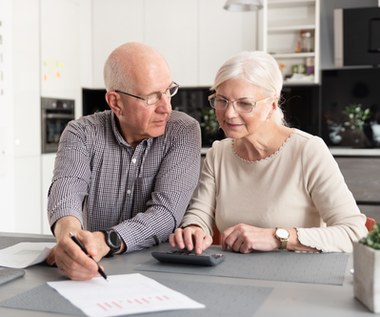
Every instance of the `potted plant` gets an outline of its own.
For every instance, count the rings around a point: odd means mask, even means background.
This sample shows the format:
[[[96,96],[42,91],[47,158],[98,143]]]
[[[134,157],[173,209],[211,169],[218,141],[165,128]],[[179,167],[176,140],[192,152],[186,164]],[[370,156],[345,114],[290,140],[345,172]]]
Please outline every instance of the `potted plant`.
[[[376,313],[380,313],[380,223],[376,223],[373,228],[366,237],[357,242],[354,243],[353,257],[354,265],[354,296],[373,312]]]
[[[224,134],[223,132],[219,127],[219,125],[216,118],[214,109],[207,107],[206,107],[202,109],[201,114],[201,121],[200,125],[202,130],[202,145],[206,147],[208,147],[212,145],[212,144],[215,140],[219,140],[224,138]]]
[[[360,147],[366,145],[366,137],[363,131],[363,127],[366,123],[370,116],[370,109],[365,107],[365,110],[361,104],[351,104],[346,106],[342,112],[344,116],[343,129],[346,130],[345,136],[350,140],[346,140],[354,146],[358,146]]]

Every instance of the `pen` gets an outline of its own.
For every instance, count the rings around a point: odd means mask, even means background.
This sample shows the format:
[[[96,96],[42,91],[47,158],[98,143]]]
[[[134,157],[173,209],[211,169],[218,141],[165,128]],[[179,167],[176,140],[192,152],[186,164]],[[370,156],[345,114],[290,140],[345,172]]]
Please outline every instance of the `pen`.
[[[70,234],[69,232],[71,238],[81,249],[81,250],[93,260],[97,263],[98,269],[98,273],[106,280],[107,280],[107,276],[104,271],[103,271],[99,265],[92,256],[89,255],[86,249],[82,243],[81,242],[74,234],[70,232]]]

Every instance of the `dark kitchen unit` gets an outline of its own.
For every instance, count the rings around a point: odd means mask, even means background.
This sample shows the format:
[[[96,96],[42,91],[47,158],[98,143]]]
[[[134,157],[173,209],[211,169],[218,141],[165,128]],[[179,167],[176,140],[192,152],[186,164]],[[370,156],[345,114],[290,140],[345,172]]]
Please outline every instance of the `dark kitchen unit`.
[[[104,89],[96,89],[82,88],[82,103],[83,107],[82,112],[83,116],[110,109],[105,99],[106,90]]]
[[[319,85],[291,85],[283,87],[281,103],[284,110],[285,118],[291,127],[295,127],[316,135],[320,135],[320,109],[319,105],[320,95],[320,89]],[[208,102],[208,96],[212,93],[209,87],[180,87],[179,91],[172,99],[172,105],[173,109],[185,112],[200,122],[202,133],[202,147],[210,147],[213,141],[225,138],[223,131],[218,128],[214,112]],[[110,109],[105,100],[105,89],[93,89],[83,88],[82,93],[83,115],[87,115],[99,111]]]
[[[380,91],[379,87],[380,77],[380,67],[361,67],[359,68],[345,68],[325,70],[322,71],[321,117],[322,131],[322,135],[325,141],[329,146],[379,148],[380,146]],[[365,142],[355,145],[348,123],[350,121],[344,111],[348,106],[353,107],[352,119],[350,125],[362,120],[360,129]],[[369,109],[369,115],[361,118],[359,116],[365,109]]]
[[[59,141],[61,134],[69,121],[75,119],[75,100],[67,99],[50,98],[42,97],[41,100],[41,137],[42,153],[53,153],[57,151]]]

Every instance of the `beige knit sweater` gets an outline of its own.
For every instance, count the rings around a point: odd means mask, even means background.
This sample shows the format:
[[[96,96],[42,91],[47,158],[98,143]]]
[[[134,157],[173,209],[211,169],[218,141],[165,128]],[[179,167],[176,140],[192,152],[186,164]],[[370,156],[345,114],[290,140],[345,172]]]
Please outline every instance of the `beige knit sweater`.
[[[356,241],[367,234],[365,224],[366,216],[360,213],[353,196],[346,184],[337,164],[326,145],[320,138],[295,129],[292,134],[277,152],[265,159],[252,162],[241,159],[233,152],[233,139],[227,139],[216,141],[208,152],[204,161],[201,178],[181,225],[198,224],[211,235],[214,221],[221,232],[233,225],[243,223],[261,227],[297,227],[298,239],[303,245],[318,249],[324,252],[352,252],[352,241]]]

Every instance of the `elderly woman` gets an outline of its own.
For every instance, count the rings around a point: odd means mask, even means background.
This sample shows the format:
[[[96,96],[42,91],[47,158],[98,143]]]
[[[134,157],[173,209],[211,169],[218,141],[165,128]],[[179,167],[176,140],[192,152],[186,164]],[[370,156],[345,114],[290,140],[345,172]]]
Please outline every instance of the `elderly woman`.
[[[205,158],[200,180],[180,227],[170,236],[169,241],[172,247],[186,248],[200,254],[211,245],[214,224],[222,234],[222,247],[236,252],[271,251],[277,249],[286,249],[290,251],[329,252],[351,252],[353,242],[368,234],[365,225],[366,216],[360,213],[352,194],[346,184],[337,164],[322,139],[286,125],[279,101],[283,82],[282,75],[277,63],[273,57],[263,52],[254,52],[243,52],[226,61],[218,71],[209,101],[216,114],[217,119],[227,138],[213,143]]]

